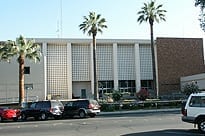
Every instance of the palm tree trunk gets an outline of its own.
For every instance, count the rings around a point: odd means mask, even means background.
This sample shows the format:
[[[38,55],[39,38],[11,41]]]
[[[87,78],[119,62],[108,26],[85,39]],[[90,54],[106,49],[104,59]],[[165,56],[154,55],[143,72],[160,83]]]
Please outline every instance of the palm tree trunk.
[[[94,99],[97,100],[98,98],[98,92],[97,81],[96,68],[97,70],[96,65],[96,41],[95,34],[93,34],[93,62],[94,76]]]
[[[152,58],[152,62],[153,76],[153,88],[155,92],[156,90],[156,95],[158,99],[158,93],[156,85],[156,69],[155,64],[156,66],[155,61],[155,56],[154,45],[153,30],[153,22],[151,22],[150,24],[150,28],[151,32],[150,30],[151,34],[151,46]]]
[[[24,56],[22,55],[20,56],[19,57],[19,105],[22,106],[22,104],[24,101],[24,94],[25,96],[24,91]]]

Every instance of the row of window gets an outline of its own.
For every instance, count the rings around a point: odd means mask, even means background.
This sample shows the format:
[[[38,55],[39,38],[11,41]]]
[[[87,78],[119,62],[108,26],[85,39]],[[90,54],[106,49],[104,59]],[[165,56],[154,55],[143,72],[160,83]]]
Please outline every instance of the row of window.
[[[119,80],[118,87],[119,87],[118,91],[120,91],[122,93],[127,93],[131,95],[132,96],[134,95],[136,91],[136,87],[135,80]],[[108,94],[113,92],[114,86],[114,81],[99,81],[98,84],[99,96],[101,97],[104,95],[102,94],[108,93]],[[153,85],[152,80],[142,80],[141,83],[141,87],[150,89],[154,88],[152,87]]]

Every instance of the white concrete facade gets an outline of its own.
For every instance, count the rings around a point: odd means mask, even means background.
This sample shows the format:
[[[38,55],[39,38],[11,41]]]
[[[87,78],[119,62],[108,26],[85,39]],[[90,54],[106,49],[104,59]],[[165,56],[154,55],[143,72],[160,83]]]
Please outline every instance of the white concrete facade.
[[[200,90],[204,90],[205,92],[205,73],[201,73],[203,74],[198,74],[189,76],[183,77],[180,78],[181,88],[182,90],[183,88],[183,87],[185,84],[193,82],[196,83],[196,86],[197,84]]]
[[[48,99],[71,99],[72,97],[85,98],[83,97],[92,98],[93,96],[94,81],[93,70],[92,39],[64,39],[42,38],[37,38],[34,40],[42,46],[42,51],[43,55],[40,63],[36,64],[27,62],[26,66],[30,67],[31,71],[30,75],[26,75],[25,84],[33,84],[33,90],[28,93],[29,96],[38,96],[39,100]],[[152,73],[151,53],[150,40],[125,39],[97,39],[97,48],[96,52],[97,62],[97,79],[102,84],[98,89],[107,92],[114,90],[129,91],[134,89],[136,92],[140,90],[142,80],[153,80]],[[17,62],[13,61],[8,64],[5,62],[0,62],[0,98],[18,97],[18,66]]]

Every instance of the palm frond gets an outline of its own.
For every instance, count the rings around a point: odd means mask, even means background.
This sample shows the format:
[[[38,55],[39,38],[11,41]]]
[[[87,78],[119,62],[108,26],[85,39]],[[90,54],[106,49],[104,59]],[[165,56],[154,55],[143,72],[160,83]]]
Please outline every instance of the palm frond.
[[[89,12],[89,13],[88,17],[85,16],[83,17],[84,19],[83,23],[79,25],[80,30],[82,30],[84,34],[85,32],[86,34],[86,31],[89,36],[91,35],[95,35],[98,33],[96,32],[101,32],[102,34],[102,29],[105,28],[107,28],[106,24],[105,26],[106,21],[105,18],[101,18],[101,15],[99,14],[95,15],[97,14],[94,12]]]
[[[155,6],[155,1],[152,0],[150,3],[144,3],[144,6],[140,9],[142,10],[137,12],[137,13],[139,16],[137,20],[137,23],[138,21],[141,25],[142,22],[147,22],[149,20],[150,23],[153,23],[154,21],[159,22],[160,20],[164,21],[166,20],[165,17],[164,13],[168,11],[164,10],[161,9],[163,5],[161,4],[157,6]]]
[[[36,58],[41,56],[40,45],[39,45],[35,43],[34,44],[34,40],[29,40],[25,39],[21,34],[19,37],[19,38],[16,39],[16,43],[15,41],[7,40],[9,41],[5,42],[5,44],[0,46],[0,59],[2,60],[6,60],[6,61],[11,59],[14,56],[19,56],[21,55],[26,56],[30,56],[29,58],[33,59],[34,61],[35,59]]]
[[[200,6],[200,7],[202,11],[205,7],[205,0],[195,0],[195,6]]]

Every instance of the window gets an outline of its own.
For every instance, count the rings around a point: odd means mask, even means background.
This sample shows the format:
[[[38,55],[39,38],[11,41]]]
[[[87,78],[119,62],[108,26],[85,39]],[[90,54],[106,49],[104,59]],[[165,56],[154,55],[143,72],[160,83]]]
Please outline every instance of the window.
[[[131,96],[135,96],[134,95],[136,91],[136,87],[135,82],[134,80],[120,80],[119,83],[119,91],[123,93],[130,93]]]
[[[72,106],[73,104],[73,102],[69,102],[65,105],[68,106]]]
[[[24,74],[30,74],[30,67],[24,67]]]
[[[37,102],[35,108],[43,108],[43,103],[41,102]]]
[[[151,80],[141,80],[141,86],[142,88],[153,89],[153,81]]]
[[[205,107],[205,97],[203,96],[193,96],[190,101],[189,105],[191,106],[189,107]]]
[[[33,108],[37,107],[36,106],[36,103],[32,103],[30,107]]]
[[[108,93],[112,93],[114,86],[114,81],[99,81],[98,84],[99,97],[101,98],[103,95],[103,94]]]

